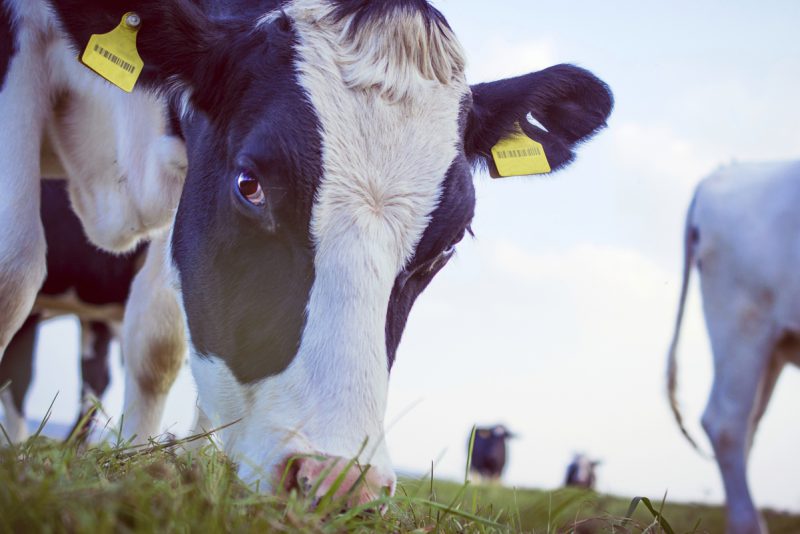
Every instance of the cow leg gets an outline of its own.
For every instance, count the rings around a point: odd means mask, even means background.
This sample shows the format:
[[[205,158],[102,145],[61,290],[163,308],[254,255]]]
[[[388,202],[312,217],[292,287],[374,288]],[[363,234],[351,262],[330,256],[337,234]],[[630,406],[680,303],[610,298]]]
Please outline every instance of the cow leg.
[[[39,315],[31,315],[23,324],[22,328],[16,333],[9,344],[4,357],[0,364],[0,398],[4,407],[5,419],[4,427],[12,443],[22,443],[28,436],[28,430],[24,412],[24,400],[33,378],[33,363],[37,330],[39,321]]]
[[[166,257],[167,236],[161,235],[150,242],[145,264],[134,280],[126,308],[123,329],[123,352],[126,368],[126,376],[123,436],[134,439],[135,443],[144,443],[157,434],[167,395],[185,359],[186,345],[183,316],[174,290],[171,284]]]
[[[99,321],[81,321],[81,375],[82,379],[81,396],[81,409],[77,420],[70,434],[76,436],[79,442],[86,442],[92,431],[96,418],[95,406],[100,402],[110,382],[109,355],[111,342],[113,338],[112,330],[109,324]]]
[[[200,435],[208,432],[214,429],[213,424],[211,420],[205,413],[200,406],[198,401],[195,412],[195,419],[192,428],[192,433],[195,435]]]
[[[0,230],[0,359],[15,332],[20,328],[30,312],[45,275],[45,239],[40,217],[40,149],[45,111],[49,109],[42,46],[29,29],[22,29],[17,37],[19,51],[12,57],[5,81],[0,86],[0,115],[2,122],[0,129]]]
[[[752,447],[756,431],[765,413],[778,380],[786,363],[786,360],[779,347],[775,352],[772,357],[757,391],[756,402],[753,414],[752,422],[748,439],[748,453]]]
[[[750,300],[739,294],[727,299],[727,307],[718,306],[722,301],[709,294],[708,287],[704,285],[703,289],[707,323],[714,355],[714,383],[702,421],[705,430],[713,446],[726,493],[727,531],[733,534],[767,532],[755,506],[747,484],[747,461],[757,401],[764,384],[768,381],[766,377],[776,342],[776,335],[771,329],[768,313]]]
[[[214,429],[211,419],[205,413],[200,407],[198,401],[196,408],[194,421],[190,431],[190,436],[197,436],[205,434]],[[183,450],[187,452],[195,452],[200,450],[210,443],[216,444],[221,450],[222,446],[217,440],[213,433],[209,437],[201,439],[197,439],[189,442],[182,445]]]

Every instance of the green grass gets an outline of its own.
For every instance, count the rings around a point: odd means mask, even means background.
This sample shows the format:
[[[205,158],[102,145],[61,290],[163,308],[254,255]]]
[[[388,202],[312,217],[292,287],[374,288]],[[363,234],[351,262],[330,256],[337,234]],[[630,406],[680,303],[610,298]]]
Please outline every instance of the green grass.
[[[274,496],[255,493],[238,482],[233,466],[210,445],[190,454],[174,447],[158,447],[145,450],[122,446],[102,445],[81,451],[76,446],[38,437],[19,447],[0,448],[0,532],[115,532],[303,532],[326,533],[351,532],[543,532],[722,532],[722,511],[718,508],[666,503],[660,524],[642,502],[630,515],[631,500],[572,490],[555,491],[517,490],[496,486],[477,486],[439,481],[430,478],[401,480],[396,496],[347,512],[337,501],[314,503],[295,493]],[[800,517],[766,513],[771,533],[800,532]],[[651,505],[657,515],[662,504],[655,499]],[[385,507],[384,515],[375,511]]]

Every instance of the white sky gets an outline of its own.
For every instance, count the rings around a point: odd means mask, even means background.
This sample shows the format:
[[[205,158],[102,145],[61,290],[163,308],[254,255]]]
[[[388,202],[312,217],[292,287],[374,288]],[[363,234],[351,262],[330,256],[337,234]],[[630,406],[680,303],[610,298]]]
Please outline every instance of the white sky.
[[[617,104],[608,129],[581,150],[576,164],[552,178],[495,180],[478,176],[477,239],[460,244],[457,256],[420,299],[410,319],[392,376],[387,424],[400,417],[387,436],[397,468],[421,473],[437,458],[439,476],[463,477],[466,439],[472,424],[502,421],[523,436],[512,443],[506,480],[519,486],[558,487],[573,452],[582,450],[604,461],[599,473],[599,490],[622,494],[660,496],[668,489],[671,499],[722,501],[722,492],[715,465],[692,452],[673,423],[664,394],[665,357],[678,298],[683,218],[695,183],[718,165],[733,160],[788,158],[800,156],[800,109],[795,100],[800,81],[800,43],[795,36],[800,4],[789,0],[764,3],[709,1],[702,2],[580,1],[565,2],[441,0],[437,3],[461,38],[470,59],[470,81],[477,82],[528,72],[561,62],[574,62],[593,71],[613,87]],[[758,504],[800,511],[800,485],[788,473],[800,473],[800,428],[794,411],[800,403],[800,374],[791,367],[785,372],[757,437],[750,470],[752,488]],[[70,422],[77,410],[77,337],[72,320],[58,320],[42,331],[37,380],[27,402],[30,416],[42,417],[56,389],[61,391],[53,419]],[[692,291],[680,354],[680,395],[691,430],[709,448],[698,422],[711,384],[711,358],[695,286]],[[172,395],[164,424],[181,433],[189,426],[193,401],[192,382],[186,371]],[[107,398],[108,412],[119,415],[123,399],[119,369],[115,369],[114,385]]]

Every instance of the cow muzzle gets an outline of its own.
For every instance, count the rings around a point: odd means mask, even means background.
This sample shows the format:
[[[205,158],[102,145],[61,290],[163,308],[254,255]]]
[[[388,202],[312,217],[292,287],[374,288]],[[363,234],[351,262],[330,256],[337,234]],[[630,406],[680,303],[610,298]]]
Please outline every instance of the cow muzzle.
[[[279,473],[280,483],[287,491],[295,490],[319,504],[323,499],[333,502],[340,502],[348,508],[363,505],[384,497],[394,495],[397,480],[394,472],[386,470],[374,465],[362,465],[355,461],[342,458],[322,455],[304,455],[291,457],[281,464],[282,468]]]

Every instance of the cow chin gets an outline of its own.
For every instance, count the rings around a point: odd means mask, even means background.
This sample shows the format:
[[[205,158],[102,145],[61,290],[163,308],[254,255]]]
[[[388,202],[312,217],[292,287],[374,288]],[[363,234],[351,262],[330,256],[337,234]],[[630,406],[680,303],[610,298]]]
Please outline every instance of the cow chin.
[[[226,453],[238,464],[238,474],[244,482],[265,492],[296,488],[302,492],[310,486],[324,491],[331,473],[340,473],[347,468],[344,490],[349,490],[358,476],[349,476],[350,472],[364,472],[365,490],[359,492],[359,504],[394,491],[396,479],[384,438],[383,419],[388,381],[388,372],[377,405],[355,386],[348,395],[313,380],[315,373],[304,366],[303,358],[298,358],[281,374],[250,384],[241,384],[220,357],[199,355],[192,349],[191,367],[198,387],[199,405],[214,428],[222,428],[216,434]]]

